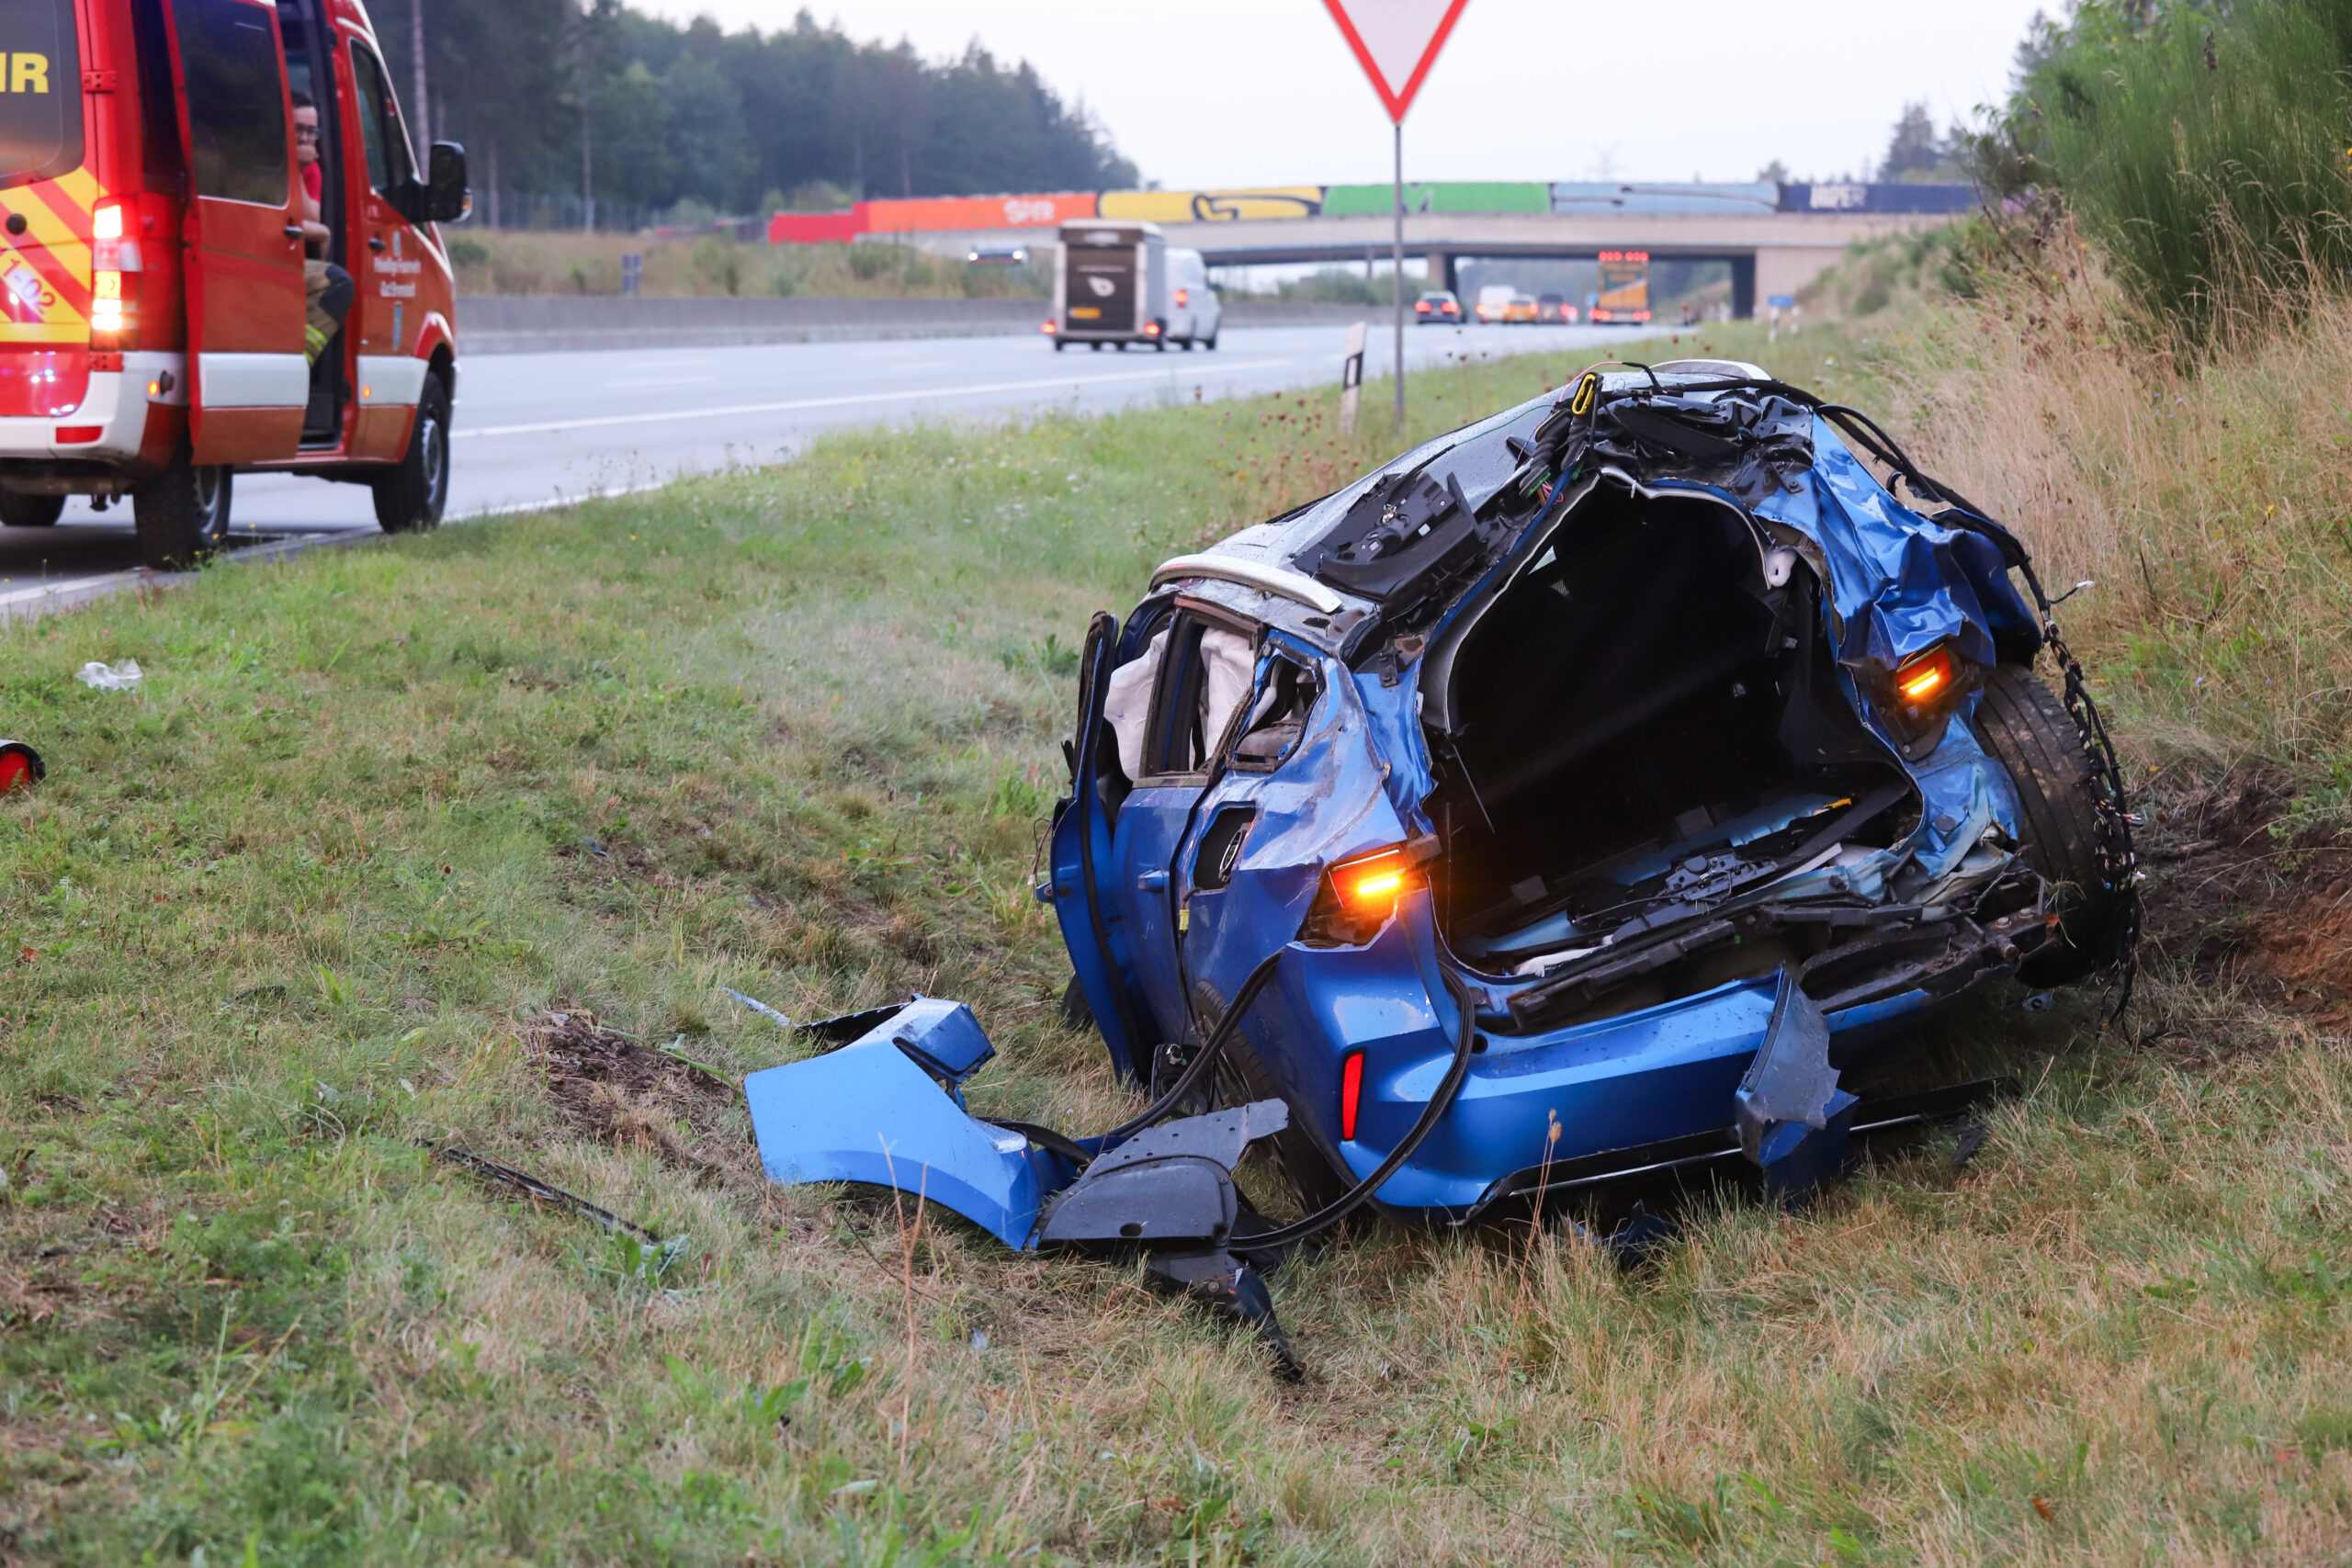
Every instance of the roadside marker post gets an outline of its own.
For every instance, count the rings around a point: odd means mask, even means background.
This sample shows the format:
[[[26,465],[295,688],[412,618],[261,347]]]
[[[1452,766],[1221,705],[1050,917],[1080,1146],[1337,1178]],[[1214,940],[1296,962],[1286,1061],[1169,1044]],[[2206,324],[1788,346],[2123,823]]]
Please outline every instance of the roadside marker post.
[[[1355,427],[1359,406],[1363,358],[1367,336],[1367,323],[1360,321],[1351,324],[1348,341],[1348,351],[1342,366],[1342,391],[1340,418],[1341,434],[1351,434]]]
[[[1323,0],[1392,119],[1394,148],[1392,276],[1396,396],[1395,426],[1401,434],[1405,422],[1404,307],[1402,276],[1403,249],[1402,121],[1468,0]]]

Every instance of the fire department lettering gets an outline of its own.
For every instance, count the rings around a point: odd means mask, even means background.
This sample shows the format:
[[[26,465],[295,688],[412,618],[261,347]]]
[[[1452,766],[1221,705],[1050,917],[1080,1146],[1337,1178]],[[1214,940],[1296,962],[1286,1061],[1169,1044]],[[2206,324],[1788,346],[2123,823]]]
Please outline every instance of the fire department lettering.
[[[47,95],[50,91],[50,57],[40,53],[17,52],[4,56],[6,62],[5,81],[0,83],[6,92],[18,94],[30,93]]]

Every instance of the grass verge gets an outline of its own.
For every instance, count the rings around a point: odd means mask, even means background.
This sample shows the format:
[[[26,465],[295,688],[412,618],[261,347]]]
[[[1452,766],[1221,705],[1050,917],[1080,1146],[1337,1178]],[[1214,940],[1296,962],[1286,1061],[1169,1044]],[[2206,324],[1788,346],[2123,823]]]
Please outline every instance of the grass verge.
[[[2352,1550],[2352,1263],[2335,1199],[2352,1171],[2352,1070],[2311,1026],[2267,1013],[2266,1050],[2226,1057],[2096,1036],[2079,1001],[2031,1022],[1994,998],[1948,1026],[1946,1047],[2004,1057],[2031,1086],[1966,1168],[1935,1145],[1860,1176],[1798,1217],[1727,1205],[1655,1269],[1623,1275],[1566,1240],[1378,1235],[1284,1277],[1277,1293],[1312,1374],[1295,1392],[1269,1380],[1254,1343],[1107,1269],[1022,1260],[935,1213],[759,1179],[741,1109],[690,1062],[734,1077],[793,1049],[721,985],[806,1017],[920,989],[973,1002],[1004,1055],[972,1092],[987,1111],[1096,1126],[1129,1102],[1053,1003],[1067,965],[1027,884],[1087,612],[1126,605],[1153,561],[1335,482],[1393,445],[1370,428],[1341,437],[1321,395],[1026,425],[827,437],[792,466],[252,570],[0,634],[0,710],[51,760],[45,788],[0,805],[0,1505],[10,1554],[40,1562],[1329,1562],[2315,1560]],[[1512,360],[1418,378],[1416,428],[1432,431],[1561,380],[1572,365]],[[424,1157],[437,1140],[519,1166],[680,1244],[617,1237]],[[67,672],[131,656],[149,672],[138,694],[90,693]],[[2165,1015],[2194,1028],[2202,995],[2182,981]]]

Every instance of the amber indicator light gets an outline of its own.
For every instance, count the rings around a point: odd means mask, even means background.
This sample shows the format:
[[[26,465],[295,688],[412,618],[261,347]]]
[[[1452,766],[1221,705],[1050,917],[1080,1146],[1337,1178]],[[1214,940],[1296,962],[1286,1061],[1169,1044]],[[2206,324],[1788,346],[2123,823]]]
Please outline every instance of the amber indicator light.
[[[1949,649],[1939,646],[1906,660],[1897,668],[1894,678],[1896,690],[1906,704],[1922,705],[1942,694],[1953,682],[1953,670]]]

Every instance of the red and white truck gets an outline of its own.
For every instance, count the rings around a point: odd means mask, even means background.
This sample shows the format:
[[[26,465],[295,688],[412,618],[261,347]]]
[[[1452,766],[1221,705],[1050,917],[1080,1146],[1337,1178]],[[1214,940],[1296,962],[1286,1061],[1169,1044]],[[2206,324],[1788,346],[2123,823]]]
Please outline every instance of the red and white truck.
[[[130,499],[142,558],[154,568],[186,567],[220,547],[227,532],[234,472],[288,471],[372,486],[379,524],[394,533],[433,526],[446,503],[458,366],[453,275],[435,224],[461,219],[469,207],[463,149],[438,142],[420,171],[368,16],[357,0],[9,0],[0,12],[0,524],[52,525],[70,494]],[[296,94],[318,107],[321,249],[356,280],[356,299],[314,365],[305,354],[305,211],[294,125]]]

